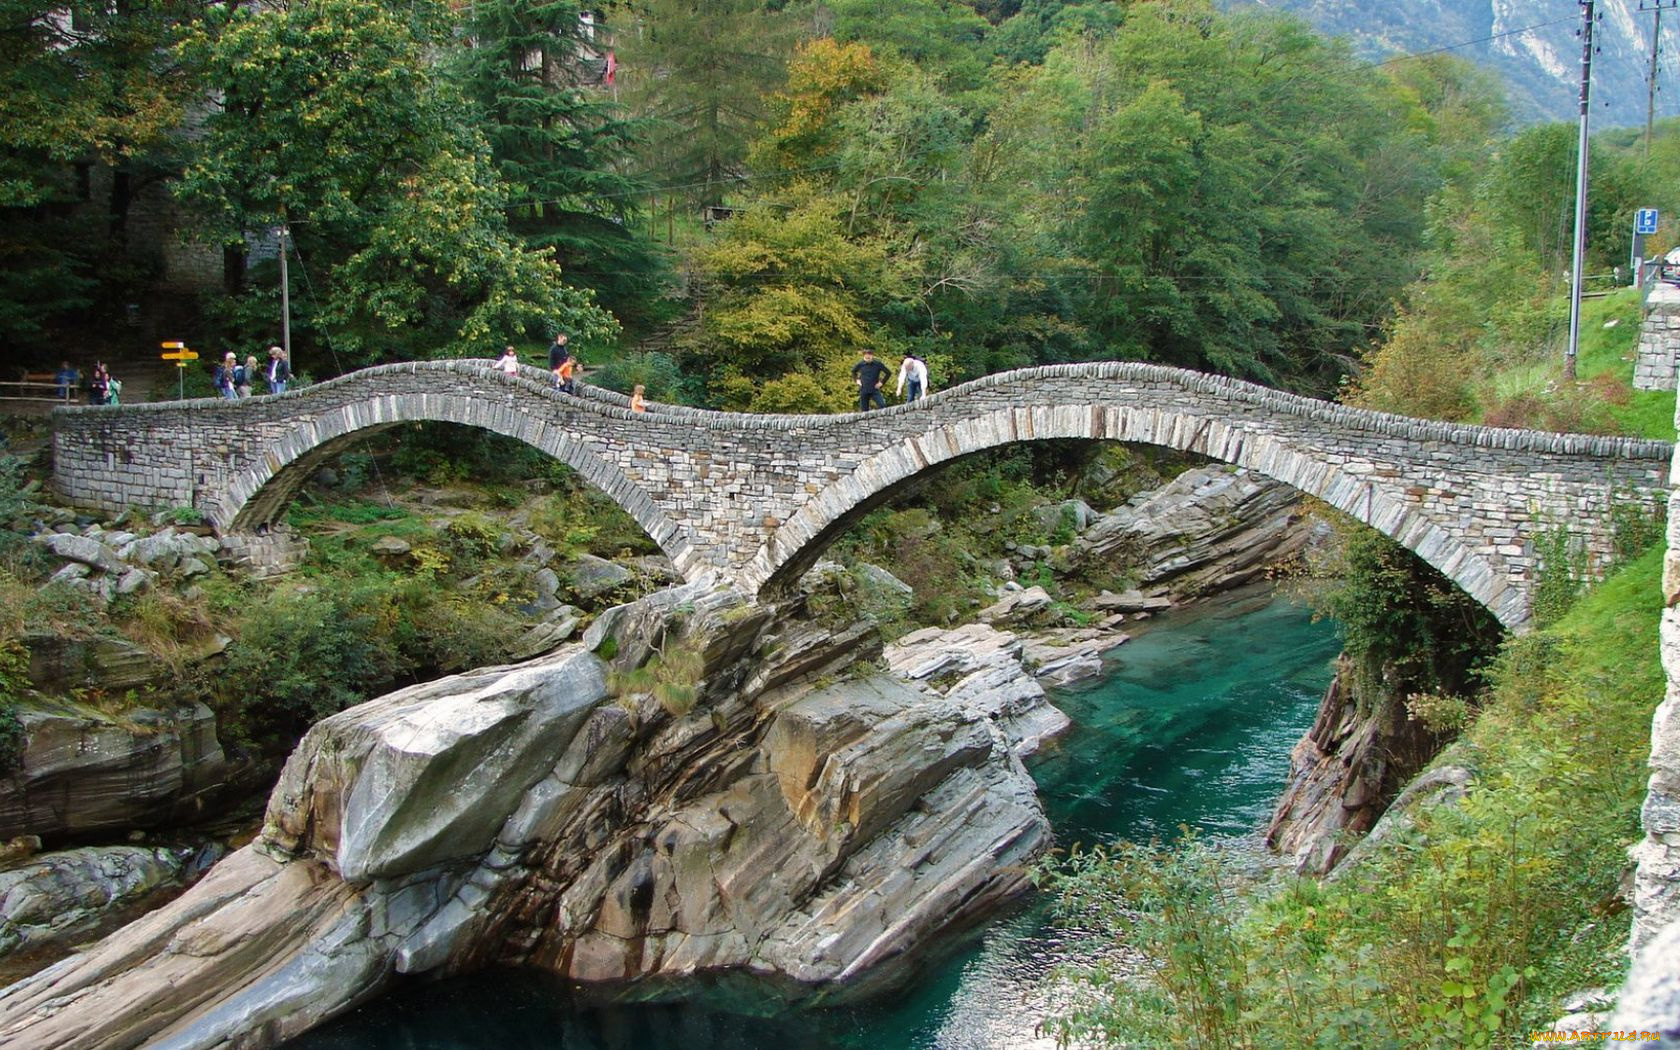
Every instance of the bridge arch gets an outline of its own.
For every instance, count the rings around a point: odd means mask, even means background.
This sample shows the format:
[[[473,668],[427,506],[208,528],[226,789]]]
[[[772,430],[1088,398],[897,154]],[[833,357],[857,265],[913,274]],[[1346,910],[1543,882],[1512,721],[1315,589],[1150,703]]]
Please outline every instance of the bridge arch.
[[[764,543],[745,570],[746,582],[762,594],[786,591],[844,531],[927,472],[969,455],[1027,441],[1059,439],[1114,440],[1148,444],[1199,454],[1257,472],[1323,501],[1398,542],[1448,577],[1510,628],[1527,620],[1527,595],[1511,581],[1509,573],[1425,515],[1419,507],[1379,480],[1353,474],[1284,438],[1243,427],[1240,421],[1221,421],[1164,408],[1091,403],[1048,407],[1003,408],[903,439],[875,455],[813,497]]]
[[[253,532],[273,522],[316,470],[355,443],[392,427],[411,422],[445,422],[489,431],[527,444],[578,472],[614,500],[681,569],[695,558],[695,541],[690,531],[671,519],[618,465],[601,457],[588,444],[569,433],[559,420],[512,408],[488,411],[482,390],[440,390],[434,393],[384,393],[371,390],[366,397],[343,401],[328,412],[302,417],[267,442],[262,456],[246,457],[216,495],[202,501],[206,516],[220,531]],[[515,376],[506,382],[523,388],[521,396],[559,397],[542,382]],[[366,377],[366,371],[344,379]]]

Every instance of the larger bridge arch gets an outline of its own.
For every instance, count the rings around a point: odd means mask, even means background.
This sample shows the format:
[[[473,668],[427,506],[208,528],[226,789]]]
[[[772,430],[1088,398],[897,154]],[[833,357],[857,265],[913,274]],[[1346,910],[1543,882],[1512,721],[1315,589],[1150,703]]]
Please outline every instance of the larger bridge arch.
[[[407,421],[436,420],[478,427],[523,441],[574,467],[626,509],[689,578],[712,571],[754,593],[783,586],[809,564],[845,525],[918,475],[965,454],[1023,441],[1068,438],[1140,442],[1193,452],[1256,470],[1334,505],[1418,553],[1514,628],[1527,620],[1542,532],[1564,526],[1600,565],[1611,557],[1619,500],[1661,509],[1670,443],[1465,426],[1381,414],[1294,396],[1226,378],[1133,362],[1049,366],[989,376],[910,404],[858,416],[753,416],[658,405],[634,414],[618,394],[585,387],[580,398],[555,392],[535,368],[510,378],[480,359],[379,366],[276,397],[61,409],[54,414],[55,486],[69,502],[104,508],[190,505],[223,531],[250,529],[273,519],[315,465],[359,435]]]
[[[769,591],[783,590],[805,572],[829,544],[913,479],[957,459],[1028,440],[1083,439],[1146,443],[1199,454],[1258,472],[1323,501],[1396,540],[1464,588],[1469,595],[1499,615],[1522,597],[1521,588],[1466,540],[1431,521],[1416,505],[1400,501],[1390,491],[1273,436],[1248,434],[1240,425],[1216,421],[1188,428],[1174,411],[1157,408],[1120,409],[1098,403],[1041,408],[1003,408],[929,435],[912,436],[887,449],[812,499],[763,545],[747,569],[746,579]]]

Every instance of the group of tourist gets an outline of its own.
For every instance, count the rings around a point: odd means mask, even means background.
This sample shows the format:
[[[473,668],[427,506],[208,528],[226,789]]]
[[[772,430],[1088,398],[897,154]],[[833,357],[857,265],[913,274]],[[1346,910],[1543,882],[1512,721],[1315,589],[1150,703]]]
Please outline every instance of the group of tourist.
[[[872,349],[864,349],[861,354],[861,360],[854,365],[851,373],[859,389],[858,411],[868,411],[875,407],[886,407],[884,393],[885,378],[892,372],[891,367],[877,360]],[[928,372],[925,361],[913,352],[904,357],[898,372],[896,396],[902,397],[905,403],[915,402],[924,396],[929,387]]]
[[[269,348],[269,360],[265,366],[260,366],[256,355],[249,355],[243,364],[239,363],[236,352],[228,352],[214,370],[213,383],[220,396],[231,401],[251,397],[254,382],[260,380],[266,383],[268,394],[284,393],[291,378],[291,372],[286,352],[277,345]]]
[[[87,381],[86,389],[89,405],[115,405],[120,403],[122,383],[111,374],[105,361],[97,361]],[[61,361],[60,367],[54,375],[57,399],[67,403],[75,397],[82,384],[81,373],[68,361]]]
[[[892,371],[889,366],[877,360],[872,349],[864,349],[851,374],[859,389],[858,411],[868,411],[875,407],[886,407],[884,384]],[[575,395],[574,378],[581,373],[581,365],[569,344],[569,337],[563,332],[557,334],[549,347],[548,362],[555,389]],[[925,360],[915,353],[908,353],[898,369],[896,395],[908,403],[920,400],[928,392],[929,374]],[[517,375],[521,367],[515,346],[507,345],[495,366],[506,375]],[[629,401],[631,411],[640,413],[646,410],[644,385],[636,384]]]

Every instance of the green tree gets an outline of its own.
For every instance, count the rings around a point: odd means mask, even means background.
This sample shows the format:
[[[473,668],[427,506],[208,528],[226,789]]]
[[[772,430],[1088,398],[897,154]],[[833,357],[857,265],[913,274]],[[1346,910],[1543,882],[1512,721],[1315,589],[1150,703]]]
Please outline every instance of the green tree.
[[[747,173],[746,152],[766,115],[769,96],[780,86],[796,34],[791,18],[755,0],[711,0],[703,5],[684,0],[632,0],[616,6],[614,18],[624,97],[633,114],[656,122],[644,149],[643,164],[666,186],[697,204],[721,204],[731,183]]]
[[[622,320],[651,321],[650,307],[660,301],[668,270],[654,245],[639,233],[639,202],[647,197],[647,182],[628,173],[639,127],[619,114],[603,88],[604,60],[596,58],[596,43],[579,19],[584,6],[576,0],[483,0],[470,6],[460,29],[466,38],[456,52],[456,76],[473,108],[473,121],[489,141],[496,168],[513,202],[510,226],[527,244],[553,254],[573,284],[596,291],[602,304]]]
[[[831,0],[829,5],[834,14],[833,33],[838,40],[865,42],[877,51],[901,55],[957,90],[976,88],[983,80],[986,65],[984,43],[990,24],[971,7],[953,0]]]
[[[844,204],[809,184],[797,184],[771,202],[750,208],[732,220],[717,240],[700,249],[695,260],[708,300],[695,347],[725,408],[749,409],[762,386],[798,374],[810,382],[785,381],[774,389],[775,410],[787,410],[801,400],[827,395],[804,406],[805,411],[837,410],[856,404],[848,369],[864,347],[881,352],[881,334],[869,319],[869,308],[891,292],[898,282],[882,242],[846,238],[842,217]]]
[[[389,9],[343,0],[325,0],[283,9],[241,9],[187,41],[183,52],[202,65],[223,103],[207,120],[201,157],[182,178],[183,196],[204,211],[209,231],[226,241],[285,222],[290,226],[311,292],[300,304],[305,330],[317,336],[343,368],[393,358],[483,354],[519,335],[535,339],[560,326],[585,339],[610,338],[617,325],[585,292],[566,286],[553,259],[519,244],[507,228],[506,201],[484,145],[463,120],[465,107],[427,58],[441,22],[429,8],[411,8],[406,21]]]
[[[1020,90],[1004,100],[1022,179],[1034,187],[1023,221],[1062,244],[1042,254],[1075,259],[1090,279],[1077,292],[1077,313],[1112,355],[1143,357],[1324,392],[1332,388],[1352,353],[1378,329],[1421,244],[1423,201],[1440,179],[1430,142],[1406,126],[1407,104],[1388,89],[1386,79],[1291,19],[1262,14],[1222,15],[1202,0],[1167,0],[1127,8],[1124,23],[1110,35],[1064,38],[1039,69],[1015,78]]]
[[[172,178],[179,168],[183,140],[176,132],[192,79],[172,58],[168,46],[197,8],[171,0],[122,0],[115,4],[47,4],[29,0],[0,0],[0,127],[6,128],[7,148],[0,152],[0,326],[15,345],[46,341],[45,332],[54,320],[88,315],[108,321],[101,304],[133,301],[133,284],[145,274],[130,262],[126,223],[131,202],[146,187]]]

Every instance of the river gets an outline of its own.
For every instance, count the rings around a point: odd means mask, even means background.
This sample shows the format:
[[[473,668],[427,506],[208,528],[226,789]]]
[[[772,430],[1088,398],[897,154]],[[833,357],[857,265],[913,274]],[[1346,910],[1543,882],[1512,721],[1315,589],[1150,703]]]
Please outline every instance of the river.
[[[1172,837],[1183,823],[1236,849],[1258,853],[1261,834],[1287,772],[1289,751],[1312,722],[1340,643],[1333,625],[1313,622],[1307,609],[1266,592],[1171,616],[1110,653],[1101,679],[1057,694],[1055,700],[1074,720],[1074,729],[1030,763],[1060,843]],[[860,1006],[794,1010],[758,984],[708,983],[683,1004],[592,1005],[575,997],[564,983],[539,974],[499,972],[443,982],[414,982],[287,1045],[289,1050],[924,1050],[1042,1050],[1055,1044],[1035,1030],[1047,1007],[1048,971],[1074,951],[1037,904],[1029,904],[948,945],[898,995]]]

